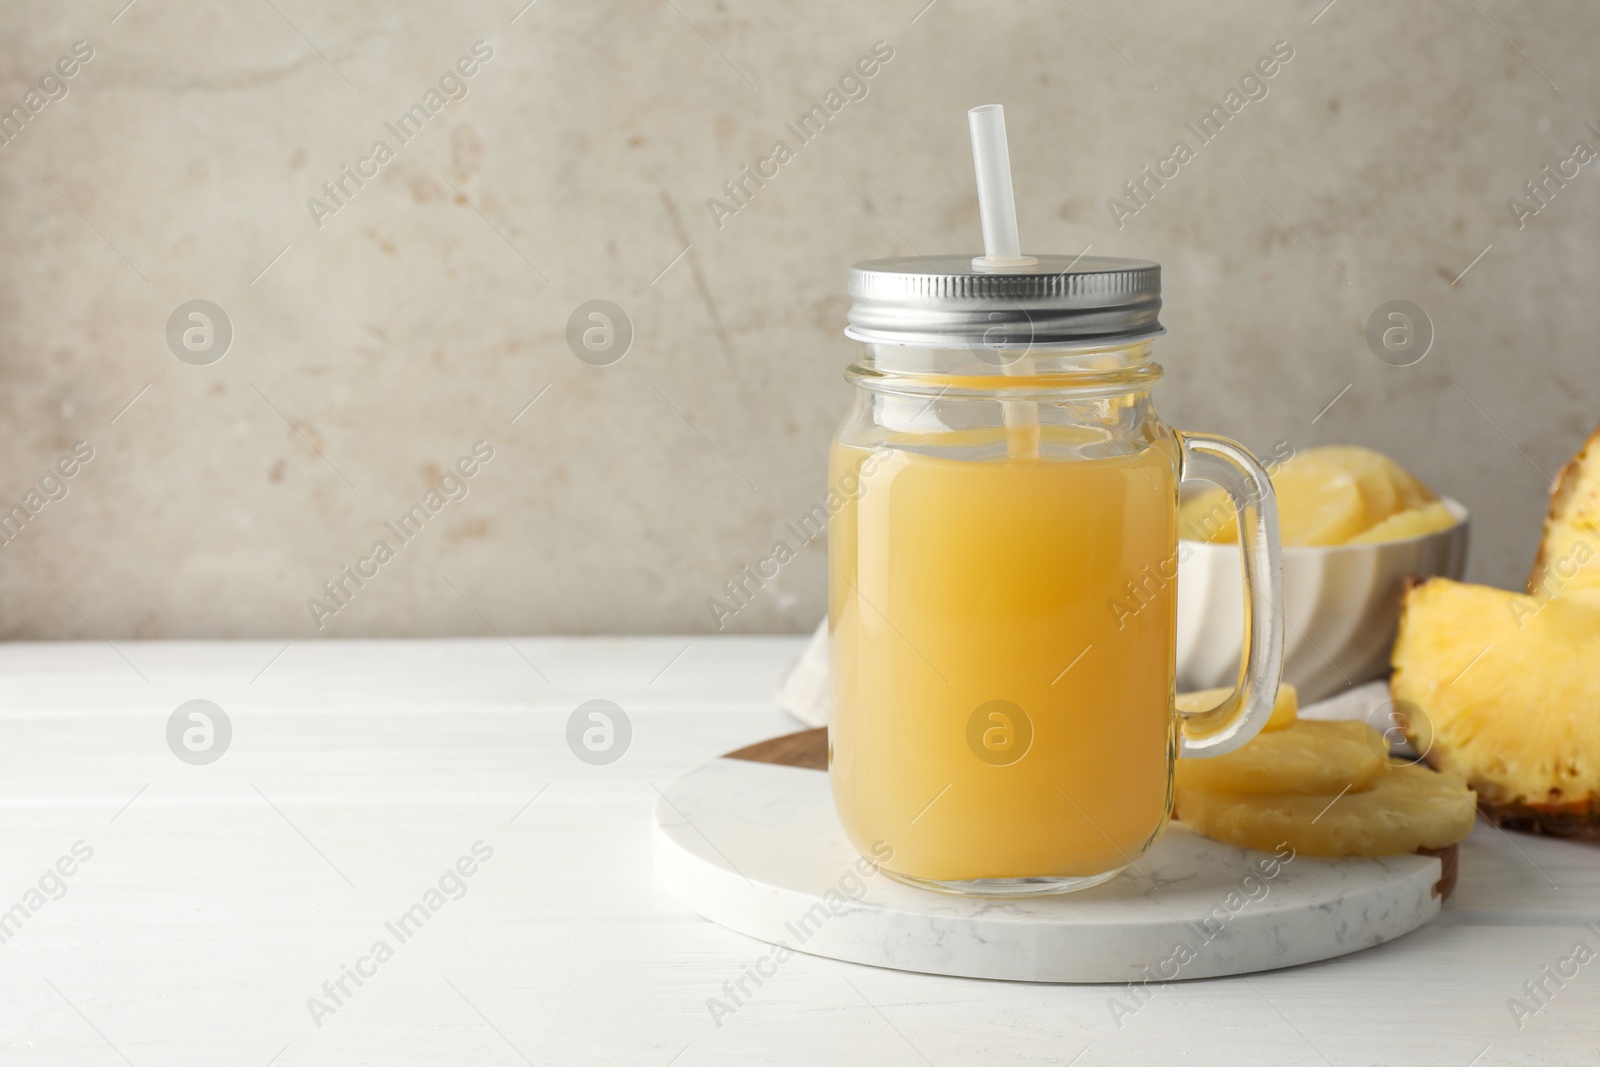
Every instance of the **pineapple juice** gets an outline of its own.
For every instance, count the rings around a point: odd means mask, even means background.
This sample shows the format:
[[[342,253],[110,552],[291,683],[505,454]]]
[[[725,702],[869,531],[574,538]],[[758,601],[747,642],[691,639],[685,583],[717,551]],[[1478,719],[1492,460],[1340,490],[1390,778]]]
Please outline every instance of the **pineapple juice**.
[[[835,443],[831,452],[830,485],[861,483],[830,524],[830,594],[835,704],[829,766],[836,806],[853,845],[868,856],[880,841],[894,848],[889,873],[929,881],[1092,875],[1122,867],[1141,854],[1170,818],[1176,722],[1172,702],[1176,583],[1158,576],[1173,573],[1176,547],[1176,445],[1164,436],[1138,453],[1104,458],[1052,458],[1012,448],[991,461],[956,460],[903,446],[871,450]]]

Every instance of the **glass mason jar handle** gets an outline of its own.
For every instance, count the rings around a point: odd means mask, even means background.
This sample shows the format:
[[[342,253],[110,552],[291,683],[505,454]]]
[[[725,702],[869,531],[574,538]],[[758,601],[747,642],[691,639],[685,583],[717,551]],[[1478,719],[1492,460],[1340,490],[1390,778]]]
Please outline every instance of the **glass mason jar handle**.
[[[1244,650],[1237,687],[1220,705],[1205,711],[1181,713],[1181,758],[1202,758],[1224,754],[1243,746],[1259,732],[1271,716],[1281,676],[1283,647],[1282,567],[1278,517],[1274,492],[1267,473],[1249,451],[1232,440],[1216,435],[1180,432],[1176,435],[1182,447],[1182,476],[1210,481],[1225,489],[1237,511],[1244,585]]]

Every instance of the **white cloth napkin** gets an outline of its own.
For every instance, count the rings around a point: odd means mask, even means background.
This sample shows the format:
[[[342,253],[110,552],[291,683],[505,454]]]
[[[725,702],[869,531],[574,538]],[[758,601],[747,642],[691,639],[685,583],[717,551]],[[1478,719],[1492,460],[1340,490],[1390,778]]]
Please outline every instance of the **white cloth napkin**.
[[[816,727],[827,725],[831,719],[832,703],[829,667],[829,647],[826,617],[819,624],[803,652],[791,666],[779,684],[775,699],[781,709],[807,726]]]
[[[805,649],[783,678],[774,697],[780,708],[807,726],[826,726],[831,718],[831,690],[829,682],[829,649],[826,618],[818,626]],[[1313,720],[1363,720],[1380,731],[1392,731],[1397,724],[1392,712],[1387,681],[1379,680],[1350,688],[1335,696],[1301,708],[1299,714],[1301,718]],[[1392,748],[1398,753],[1405,752],[1397,731],[1389,733]]]

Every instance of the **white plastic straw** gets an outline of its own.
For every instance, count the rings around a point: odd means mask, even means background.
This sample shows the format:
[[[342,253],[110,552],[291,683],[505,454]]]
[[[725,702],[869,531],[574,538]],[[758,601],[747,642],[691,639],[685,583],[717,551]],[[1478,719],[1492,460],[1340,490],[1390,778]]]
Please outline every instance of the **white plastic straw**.
[[[1003,107],[996,103],[971,108],[968,112],[985,254],[973,260],[974,269],[987,270],[1035,266],[1037,259],[1021,255]],[[1031,400],[1002,400],[1002,410],[1007,432],[1007,452],[1011,457],[1032,458],[1039,454],[1039,434],[1037,404]],[[1013,376],[1026,375],[1032,371],[1023,353],[1017,358],[1002,364],[1002,373]]]
[[[993,266],[1033,265],[1037,260],[1021,255],[1003,107],[996,103],[971,108],[968,112],[985,252],[983,259]]]

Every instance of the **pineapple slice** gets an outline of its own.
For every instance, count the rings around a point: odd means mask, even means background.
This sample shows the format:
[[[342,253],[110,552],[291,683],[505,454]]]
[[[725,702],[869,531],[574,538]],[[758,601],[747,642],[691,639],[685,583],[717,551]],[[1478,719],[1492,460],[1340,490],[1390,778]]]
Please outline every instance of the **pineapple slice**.
[[[1350,544],[1393,541],[1417,537],[1447,529],[1457,524],[1457,519],[1443,503],[1435,501],[1416,507],[1411,507],[1393,514],[1350,540]]]
[[[1458,780],[1386,760],[1386,739],[1362,721],[1310,721],[1297,719],[1297,692],[1290,686],[1282,686],[1268,726],[1240,750],[1210,759],[1177,761],[1175,781],[1175,816],[1197,833],[1230,843],[1271,851],[1286,842],[1303,854],[1322,856],[1380,856],[1447,847],[1465,837],[1474,819],[1474,798]],[[1216,705],[1228,691],[1219,689],[1179,695],[1179,709],[1200,710]]]
[[[1228,543],[1237,541],[1237,515],[1225,491],[1214,487],[1195,493],[1182,502],[1179,509],[1178,524],[1181,537],[1188,540],[1210,543]]]
[[[1301,721],[1270,733],[1262,733],[1238,750],[1214,758],[1178,761],[1175,780],[1180,806],[1189,790],[1236,794],[1306,793],[1331,796],[1343,790],[1367,790],[1383,770],[1385,746],[1379,733],[1360,721]]]
[[[1358,446],[1329,446],[1304,450],[1285,461],[1272,475],[1279,510],[1282,544],[1311,546],[1349,543],[1365,531],[1397,514],[1433,503],[1436,498],[1421,482],[1383,454]],[[1208,542],[1232,542],[1237,540],[1237,518],[1223,490],[1213,489],[1193,495],[1180,510],[1179,527],[1183,538]]]
[[[1283,729],[1296,721],[1298,712],[1298,692],[1292,684],[1284,683],[1279,686],[1270,718],[1262,728],[1263,732]],[[1226,688],[1217,688],[1177,694],[1175,700],[1176,709],[1182,712],[1203,712],[1215,707],[1233,691]]]
[[[1437,496],[1423,483],[1408,471],[1390,461],[1389,473],[1395,484],[1400,507],[1405,510],[1417,509],[1437,500]]]
[[[1564,591],[1600,589],[1600,548],[1600,429],[1597,429],[1562,469],[1553,488],[1540,549],[1527,583],[1527,592],[1545,600]]]
[[[1420,766],[1385,763],[1367,791],[1322,796],[1299,793],[1234,793],[1204,789],[1179,790],[1178,818],[1188,828],[1207,837],[1258,850],[1273,851],[1286,843],[1299,854],[1324,857],[1401,855],[1424,849],[1441,850],[1467,837],[1475,818],[1473,794],[1457,779]]]
[[[1358,476],[1368,500],[1369,510],[1379,518],[1402,511],[1418,508],[1438,498],[1418,479],[1389,457],[1377,451],[1356,446],[1335,446],[1312,450],[1341,461]]]
[[[1309,450],[1306,454],[1308,461],[1331,470],[1344,471],[1354,478],[1362,498],[1365,511],[1371,521],[1380,521],[1403,508],[1399,498],[1399,485],[1394,472],[1404,473],[1389,459],[1376,451],[1356,446],[1328,446]]]
[[[1296,457],[1286,462],[1272,478],[1278,504],[1281,540],[1284,545],[1324,545],[1341,543],[1371,524],[1359,481],[1353,473]],[[1223,490],[1213,489],[1196,494],[1180,509],[1179,522],[1180,535],[1188,539],[1216,543],[1237,542],[1237,515]]]
[[[1434,577],[1406,590],[1393,657],[1392,696],[1415,704],[1423,714],[1411,716],[1406,730],[1432,766],[1463,777],[1478,794],[1480,809],[1498,824],[1562,835],[1600,833],[1600,595],[1586,590],[1545,599]]]
[[[1375,519],[1367,510],[1367,494],[1363,493],[1359,478],[1352,472],[1309,459],[1297,465],[1292,471],[1287,463],[1275,483],[1278,496],[1281,539],[1284,544],[1299,546],[1324,546],[1344,543],[1370,525]]]

